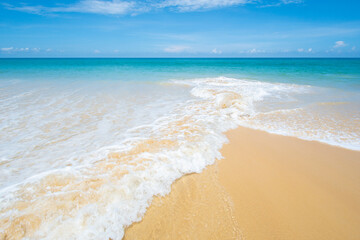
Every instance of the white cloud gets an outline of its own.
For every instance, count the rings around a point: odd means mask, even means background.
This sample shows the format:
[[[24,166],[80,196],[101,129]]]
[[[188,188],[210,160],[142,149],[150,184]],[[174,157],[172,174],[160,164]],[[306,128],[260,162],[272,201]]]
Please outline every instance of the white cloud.
[[[119,53],[119,50],[115,49],[117,50],[114,50],[114,53]]]
[[[11,47],[7,47],[9,48],[1,48],[1,51],[8,52],[13,50],[15,48]]]
[[[334,48],[345,47],[347,44],[343,41],[339,41],[335,42],[335,45],[333,46]]]
[[[11,4],[4,3],[0,5],[3,5],[6,9],[11,10],[26,12],[36,14],[40,14],[41,12],[44,8],[43,6],[23,6],[19,7],[11,5]]]
[[[27,48],[19,48],[9,47],[7,48],[1,48],[0,50],[6,52],[30,52],[28,51],[39,52],[40,50],[40,48],[31,48],[33,49]]]
[[[303,3],[303,0],[282,0],[278,1],[274,0],[276,1],[263,1],[264,5],[260,5],[260,7],[274,7],[283,5],[292,4],[298,4]]]
[[[164,51],[168,53],[178,53],[183,52],[189,50],[189,47],[187,46],[171,46],[164,49]]]
[[[158,6],[156,7],[164,8],[168,7],[172,7],[177,9],[180,11],[193,11],[203,9],[208,9],[215,8],[232,6],[237,5],[241,5],[253,2],[252,0],[166,0],[156,5]]]
[[[311,48],[306,49],[302,48],[297,49],[297,52],[302,53],[306,52],[310,53],[314,50]]]
[[[303,2],[303,0],[282,0],[281,2],[284,4],[298,4]]]
[[[17,7],[10,5],[6,4],[5,6],[7,9],[28,12],[28,13],[41,14],[51,13],[72,12],[86,13],[105,14],[111,14],[116,15],[125,14],[129,12],[134,12],[135,10],[134,8],[136,4],[134,1],[110,0],[82,0],[72,5],[57,7],[33,6],[25,6]]]
[[[356,49],[355,45],[354,47],[353,45],[352,50],[355,51]]]
[[[15,51],[26,52],[30,50],[29,48],[19,48],[15,49]],[[37,50],[41,50],[37,48],[32,49],[35,51]]]
[[[40,15],[45,14],[62,13],[69,12],[88,13],[110,15],[121,15],[125,14],[136,15],[139,13],[157,9],[160,8],[168,8],[183,12],[212,9],[249,4],[257,4],[261,7],[277,6],[294,3],[301,3],[303,0],[223,0],[163,0],[159,1],[153,0],[140,1],[134,0],[81,0],[73,4],[67,5],[57,5],[50,7],[39,5],[33,6],[23,5],[17,6],[9,4],[2,4],[6,9],[26,12]]]
[[[248,53],[254,54],[259,53],[265,53],[265,50],[259,50],[255,48],[248,50]]]
[[[72,6],[63,9],[64,12],[80,12],[87,13],[108,14],[123,14],[127,13],[132,10],[135,5],[135,2],[129,2],[118,0],[105,1],[97,0],[83,0],[78,3]],[[61,11],[61,8],[58,9]]]
[[[222,51],[215,48],[215,50],[214,48],[211,52],[214,54],[222,54]]]
[[[100,51],[96,49],[97,50],[94,50],[95,55],[96,54],[100,53]]]

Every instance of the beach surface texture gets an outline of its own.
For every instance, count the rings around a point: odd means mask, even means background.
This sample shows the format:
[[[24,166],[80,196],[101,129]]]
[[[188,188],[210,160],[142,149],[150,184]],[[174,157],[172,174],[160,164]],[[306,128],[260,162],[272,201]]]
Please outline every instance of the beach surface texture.
[[[133,225],[126,230],[125,239],[170,239],[176,237],[183,239],[315,239],[360,239],[360,152],[343,149],[316,142],[302,140],[291,137],[280,136],[246,128],[239,128],[226,133],[231,141],[223,147],[222,152],[225,158],[208,167],[201,173],[184,176],[173,184],[171,193],[163,198],[156,198],[141,222]]]
[[[302,239],[360,239],[360,187],[360,59],[87,59],[0,59],[0,239],[72,239],[87,240],[110,239]]]

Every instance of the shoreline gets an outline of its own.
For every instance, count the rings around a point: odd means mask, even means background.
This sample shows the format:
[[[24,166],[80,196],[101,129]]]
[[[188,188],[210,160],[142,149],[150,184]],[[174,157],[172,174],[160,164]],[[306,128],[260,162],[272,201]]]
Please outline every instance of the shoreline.
[[[173,183],[171,193],[164,197],[155,197],[140,223],[135,223],[126,229],[124,239],[291,239],[360,239],[360,152],[329,145],[323,143],[268,133],[263,131],[240,127],[226,133],[230,141],[222,147],[223,159],[208,167],[201,174],[192,174],[184,176]]]

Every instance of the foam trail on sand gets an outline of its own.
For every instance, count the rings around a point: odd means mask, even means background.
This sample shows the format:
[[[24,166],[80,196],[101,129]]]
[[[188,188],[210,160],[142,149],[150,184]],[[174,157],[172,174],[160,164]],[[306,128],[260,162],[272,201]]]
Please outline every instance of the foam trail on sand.
[[[159,84],[139,83],[112,83],[105,87],[96,83],[47,86],[14,84],[4,86],[1,101],[0,127],[2,134],[0,138],[1,148],[0,168],[3,174],[0,178],[0,237],[18,239],[121,239],[127,226],[141,219],[154,196],[169,194],[171,185],[175,180],[188,173],[198,173],[221,157],[219,150],[227,140],[223,132],[242,125],[325,142],[360,150],[359,133],[355,120],[351,129],[342,128],[348,119],[358,119],[358,115],[349,107],[350,118],[325,121],[328,116],[337,115],[335,105],[319,104],[312,94],[321,90],[311,86],[262,82],[222,77],[196,79],[167,81]],[[330,112],[318,118],[315,113],[320,111]],[[305,125],[303,120],[312,118],[311,123]],[[322,124],[321,130],[316,124]]]

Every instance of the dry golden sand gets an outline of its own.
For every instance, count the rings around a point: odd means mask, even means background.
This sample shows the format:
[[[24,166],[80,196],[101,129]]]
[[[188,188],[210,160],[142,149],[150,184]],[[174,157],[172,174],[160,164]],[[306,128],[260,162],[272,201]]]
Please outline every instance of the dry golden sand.
[[[248,239],[305,240],[360,239],[360,152],[352,151],[315,142],[306,141],[290,137],[279,136],[245,128],[239,128],[228,133],[230,141],[222,150],[225,159],[219,161],[205,170],[200,174],[192,174],[183,177],[173,184],[171,193],[167,196],[155,198],[142,221],[133,225],[126,230],[125,239]]]
[[[240,237],[239,227],[235,219],[235,215],[230,197],[219,183],[217,176],[217,165],[212,165],[207,168],[200,174],[192,174],[182,177],[173,184],[171,193],[164,198],[159,197],[155,198],[146,213],[142,221],[131,226],[126,230],[124,239],[132,240],[159,239],[236,239]]]

